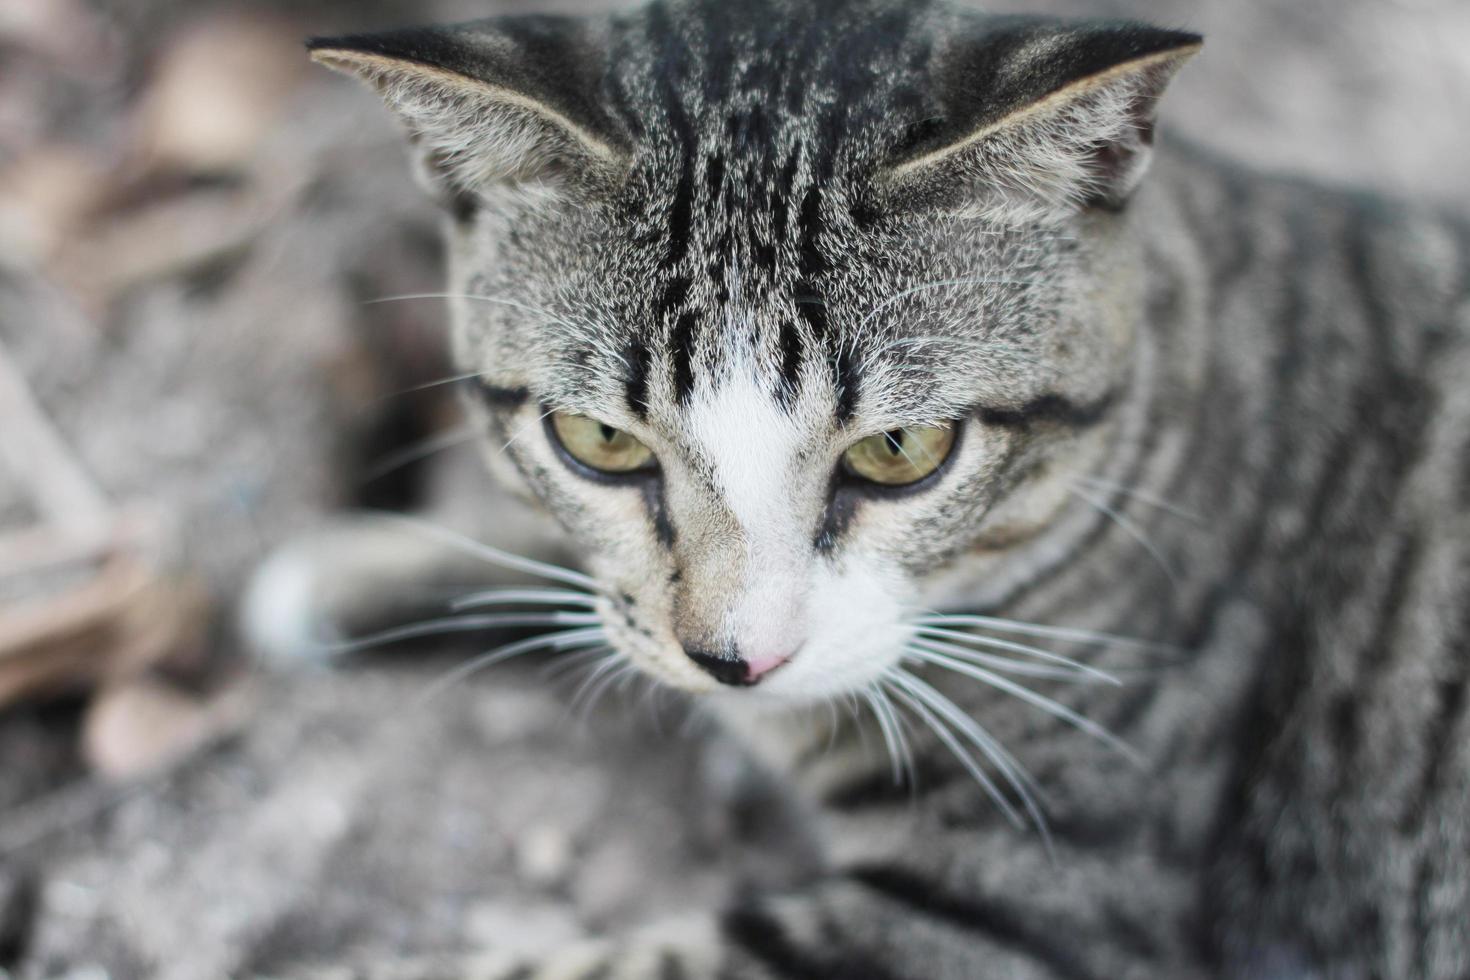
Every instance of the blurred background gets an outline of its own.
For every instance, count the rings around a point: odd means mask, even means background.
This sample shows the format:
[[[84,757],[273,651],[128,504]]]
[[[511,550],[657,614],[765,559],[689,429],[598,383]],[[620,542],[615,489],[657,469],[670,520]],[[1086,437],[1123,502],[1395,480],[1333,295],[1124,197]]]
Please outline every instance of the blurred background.
[[[235,624],[243,583],[262,556],[345,508],[433,508],[452,483],[472,503],[477,471],[462,446],[439,449],[458,422],[447,388],[419,387],[447,376],[439,302],[373,300],[442,289],[435,217],[413,188],[395,125],[367,92],[306,62],[303,36],[515,12],[592,10],[604,4],[432,0],[0,0],[0,978],[226,977],[269,971],[307,956],[356,961],[392,952],[553,943],[710,899],[734,860],[681,814],[689,740],[600,716],[577,722],[537,672],[505,672],[419,711],[411,693],[445,664],[410,651],[337,670],[265,671],[243,654]],[[1470,2],[1440,0],[1017,0],[1003,10],[1136,17],[1204,32],[1207,49],[1183,74],[1163,112],[1166,127],[1256,164],[1464,208],[1470,184]]]

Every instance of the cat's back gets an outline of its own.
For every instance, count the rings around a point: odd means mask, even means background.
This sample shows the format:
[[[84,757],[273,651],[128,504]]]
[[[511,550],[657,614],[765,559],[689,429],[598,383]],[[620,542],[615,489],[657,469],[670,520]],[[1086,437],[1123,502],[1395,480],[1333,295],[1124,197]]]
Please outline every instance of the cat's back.
[[[1238,730],[1236,776],[1211,881],[1230,931],[1225,946],[1245,950],[1313,948],[1330,951],[1330,963],[1392,962],[1373,976],[1461,976],[1425,968],[1430,937],[1460,911],[1428,896],[1466,878],[1464,812],[1470,801],[1470,749],[1464,705],[1470,702],[1470,673],[1463,654],[1470,594],[1470,313],[1470,224],[1461,216],[1391,197],[1252,170],[1171,140],[1159,154],[1153,184],[1135,201],[1157,293],[1154,309],[1178,396],[1163,404],[1191,405],[1183,439],[1195,494],[1186,503],[1210,523],[1190,559],[1218,563],[1196,632],[1256,679]],[[1227,608],[1250,626],[1235,633],[1209,618]],[[1248,957],[1232,976],[1262,976],[1260,962]]]
[[[1324,434],[1357,432],[1366,442],[1389,433],[1379,424],[1399,410],[1409,411],[1427,425],[1439,418],[1465,418],[1459,381],[1470,368],[1470,215],[1366,190],[1250,168],[1183,140],[1172,139],[1159,155],[1156,194],[1143,200],[1150,250],[1165,269],[1201,281],[1205,343],[1222,354],[1226,367],[1260,363],[1260,350],[1269,350],[1270,377],[1237,380],[1274,405],[1278,413],[1258,418],[1265,425],[1321,429]],[[1290,415],[1280,414],[1286,401],[1292,402]]]

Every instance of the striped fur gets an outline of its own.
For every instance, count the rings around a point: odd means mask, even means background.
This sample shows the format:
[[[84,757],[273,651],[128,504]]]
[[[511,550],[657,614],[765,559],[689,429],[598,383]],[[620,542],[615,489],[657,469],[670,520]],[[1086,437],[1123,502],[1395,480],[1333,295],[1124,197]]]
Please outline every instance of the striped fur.
[[[861,978],[1464,977],[1470,969],[1470,722],[1466,708],[1470,614],[1470,229],[1404,204],[1246,172],[1185,145],[1153,147],[1152,103],[1196,39],[1129,25],[1066,25],[879,0],[733,3],[693,0],[595,22],[526,19],[315,45],[323,61],[371,77],[415,132],[436,189],[452,192],[456,354],[485,380],[491,466],[553,513],[608,596],[599,607],[614,645],[658,681],[700,697],[820,808],[829,869],[794,892],[746,897],[722,913],[543,963],[384,964],[380,976]],[[912,725],[913,770],[896,786],[873,738],[844,723],[837,734],[790,707],[840,697],[893,675],[920,610],[936,608],[1147,639],[1170,650],[1051,645],[1126,676],[1125,685],[1036,683],[1036,689],[1131,745],[1137,762],[1035,703],[954,672],[906,666],[1006,746],[1044,790],[1048,834],[1016,830],[935,729]],[[910,494],[872,494],[833,479],[842,448],[875,431],[964,419],[957,449],[934,483]],[[571,472],[536,422],[550,408],[586,413],[634,434],[658,453],[660,472],[642,483],[608,484]],[[722,690],[685,651],[770,649],[799,646],[790,664],[753,689]],[[897,708],[919,721],[912,687]]]

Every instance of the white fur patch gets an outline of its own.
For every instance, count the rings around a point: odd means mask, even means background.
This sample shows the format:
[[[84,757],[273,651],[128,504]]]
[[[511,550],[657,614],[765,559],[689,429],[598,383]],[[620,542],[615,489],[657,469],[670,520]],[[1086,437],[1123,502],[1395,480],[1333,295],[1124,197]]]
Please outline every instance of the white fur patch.
[[[748,658],[778,653],[793,658],[753,690],[734,695],[760,701],[805,702],[832,697],[862,687],[899,658],[903,633],[900,604],[881,577],[854,555],[838,570],[816,556],[814,542],[815,525],[826,504],[827,482],[823,466],[803,457],[811,436],[773,400],[770,387],[748,365],[739,365],[712,388],[698,390],[687,415],[691,435],[713,470],[724,503],[740,526],[746,563],[739,595],[730,596],[725,631]]]

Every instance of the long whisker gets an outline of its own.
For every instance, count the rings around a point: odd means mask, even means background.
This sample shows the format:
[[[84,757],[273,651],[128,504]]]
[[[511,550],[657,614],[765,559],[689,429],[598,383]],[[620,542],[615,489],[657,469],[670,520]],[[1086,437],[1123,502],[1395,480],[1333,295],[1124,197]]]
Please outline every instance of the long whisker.
[[[1118,685],[1122,683],[1116,676],[1073,659],[1039,648],[1006,640],[935,627],[921,625],[914,628],[914,632],[923,637],[932,637],[1028,655],[1063,667],[1062,676],[1084,674],[1102,682]],[[1023,666],[1024,662],[1006,658],[991,658],[984,654],[976,655],[1007,664]],[[1057,676],[1054,672],[1034,676]],[[954,646],[948,643],[935,643],[941,646]]]
[[[626,665],[628,661],[609,646],[606,654],[592,666],[572,697],[569,710],[576,715],[593,686],[621,665]]]
[[[595,597],[579,591],[559,589],[507,589],[484,590],[457,598],[450,603],[451,610],[457,612],[480,607],[513,604],[540,605],[569,605],[591,607],[597,601]]]
[[[876,695],[877,686],[872,685],[858,692],[860,697],[868,704],[879,726],[888,755],[894,784],[901,785],[903,775],[898,746],[898,739],[891,719],[885,712]]]
[[[556,658],[539,672],[538,676],[547,681],[551,681],[579,669],[585,669],[589,663],[599,660],[613,648],[605,645],[574,652]]]
[[[914,711],[925,705],[937,712],[986,755],[1000,770],[1019,797],[1038,832],[1048,853],[1053,853],[1049,826],[1038,798],[1044,798],[1044,793],[1026,769],[985,729],[929,684],[899,668],[891,668],[886,675],[896,687],[894,693]],[[1019,826],[1019,821],[1012,808],[1011,813],[1013,825]],[[982,785],[994,791],[994,784],[982,779]],[[968,753],[958,757],[963,764]],[[966,766],[973,776],[975,771]]]
[[[1177,654],[1181,652],[1177,647],[1119,635],[1077,628],[1047,626],[985,615],[930,613],[918,617],[917,622],[925,625],[979,627],[995,631],[1082,643],[1099,646],[1115,646],[1165,654]]]
[[[1077,478],[1074,482],[1080,482],[1102,491],[1125,495],[1194,524],[1206,527],[1207,523],[1199,514],[1171,503],[1151,493],[1094,477],[1085,476]]]
[[[517,440],[543,422],[546,418],[555,413],[554,409],[545,412],[523,425],[513,433],[509,439],[501,446],[499,451],[503,453],[507,451]]]
[[[1151,542],[1138,526],[1106,502],[1086,490],[1075,486],[1068,486],[1068,491],[1085,501],[1111,520],[1142,546],[1164,572],[1171,584],[1177,586],[1178,580],[1173,568],[1156,546]]]
[[[1045,800],[1045,792],[1025,768],[1004,745],[957,705],[931,685],[914,675],[898,667],[893,667],[885,672],[885,676],[902,675],[912,689],[911,693],[923,695],[933,708],[941,712],[969,738],[975,739],[999,767],[1019,784],[1018,792],[1023,788],[1040,800]]]
[[[598,703],[606,694],[614,689],[619,681],[628,677],[637,671],[636,665],[621,655],[615,653],[608,658],[608,664],[600,666],[589,680],[593,685],[578,710],[574,699],[573,710],[578,712],[584,720],[590,718]]]
[[[891,718],[903,768],[907,770],[911,780],[911,786],[916,788],[918,773],[915,764],[912,749],[908,741],[906,721],[897,710],[886,689],[884,680],[880,678],[873,686],[873,693],[876,701]]]
[[[1065,705],[982,667],[956,659],[945,654],[910,648],[910,652],[921,660],[979,680],[1001,691],[1012,695],[1064,721],[1112,748],[1140,767],[1145,764],[1137,751],[1106,729]]]
[[[496,663],[539,649],[568,650],[602,643],[608,638],[605,630],[599,627],[586,629],[561,631],[530,638],[502,646],[474,657],[448,671],[426,686],[413,702],[415,707],[422,707],[449,689],[475,673]]]
[[[374,404],[380,404],[395,398],[475,379],[481,377],[481,371],[470,371],[451,375],[390,392],[381,396],[374,400]]]
[[[435,538],[469,555],[510,570],[519,571],[571,585],[583,591],[605,595],[606,591],[591,577],[564,567],[513,554],[483,543],[447,528],[407,515],[389,512],[380,512],[382,518],[395,521],[422,534]]]
[[[335,654],[351,653],[409,639],[465,632],[473,632],[496,628],[531,626],[588,625],[598,622],[601,618],[595,613],[560,612],[508,613],[438,618],[388,629],[356,640],[323,645],[324,652]]]
[[[365,470],[359,482],[365,484],[375,481],[403,467],[427,458],[435,454],[475,440],[480,434],[474,427],[461,426],[427,438],[395,451],[386,454]]]
[[[1097,683],[1093,678],[1074,669],[1037,663],[989,654],[969,648],[934,640],[915,638],[909,644],[912,648],[946,654],[998,672],[1042,680],[1052,680],[1073,683]]]
[[[895,686],[895,696],[912,711],[925,725],[929,727],[960,763],[981,786],[1011,824],[1018,829],[1024,828],[1024,822],[1019,813],[995,783],[939,716],[930,709],[916,690],[910,690],[909,683],[914,678],[901,672],[890,674],[890,680]],[[971,740],[982,752],[994,759],[984,742]]]

